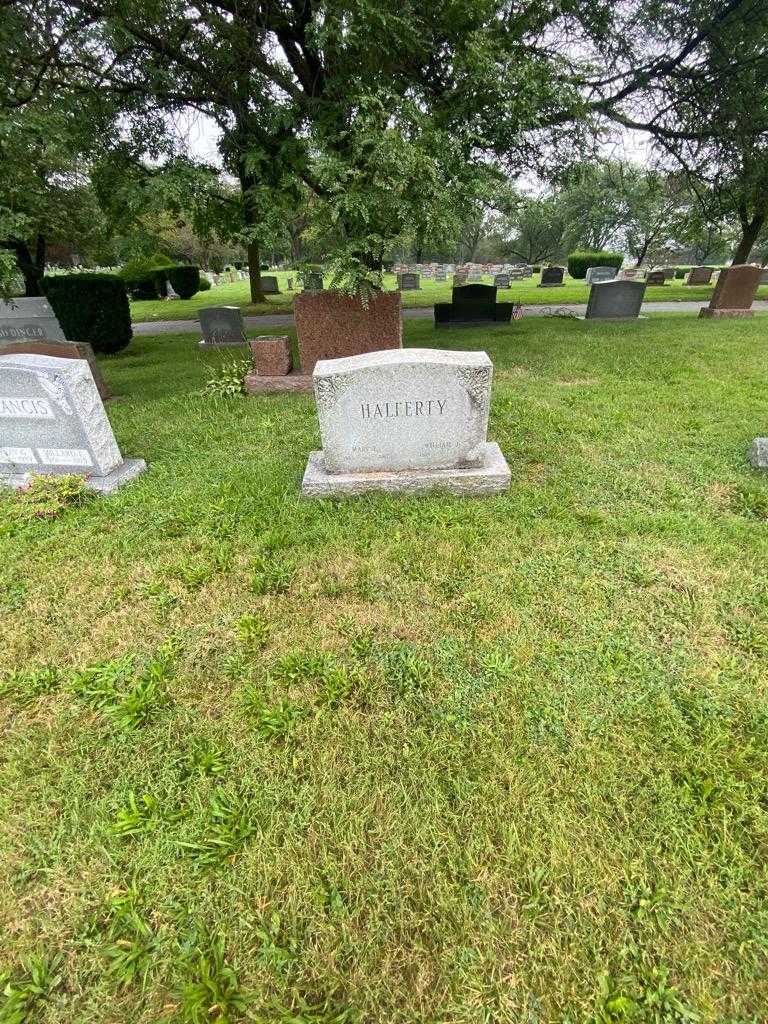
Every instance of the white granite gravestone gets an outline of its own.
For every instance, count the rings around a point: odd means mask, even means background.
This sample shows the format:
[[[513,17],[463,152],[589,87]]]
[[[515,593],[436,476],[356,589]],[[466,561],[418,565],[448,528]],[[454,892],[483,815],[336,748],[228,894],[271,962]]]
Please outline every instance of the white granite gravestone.
[[[461,352],[426,349],[394,349],[316,363],[313,378],[323,450],[310,455],[303,482],[303,494],[310,496],[360,493],[365,491],[416,492],[440,487],[461,494],[489,494],[509,489],[510,470],[497,444],[486,442],[493,364],[485,352]]]
[[[55,314],[47,299],[40,297],[33,298],[15,298],[8,302],[0,302],[0,342],[24,340],[32,341],[43,340],[63,341],[67,340]]]
[[[141,459],[124,460],[116,442],[87,361],[25,354],[0,356],[0,481],[15,487],[26,485],[30,474],[82,474],[91,489],[107,493],[136,476],[147,467]]]
[[[612,267],[600,266],[595,267],[588,267],[585,279],[587,285],[614,280],[617,274],[616,269]]]

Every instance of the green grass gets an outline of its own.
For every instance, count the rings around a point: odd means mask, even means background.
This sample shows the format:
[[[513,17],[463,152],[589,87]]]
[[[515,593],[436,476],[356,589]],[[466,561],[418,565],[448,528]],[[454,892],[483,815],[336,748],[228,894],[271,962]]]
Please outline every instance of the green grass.
[[[407,344],[486,348],[496,364],[490,430],[511,463],[512,490],[492,499],[370,497],[342,502],[301,500],[298,490],[307,455],[319,442],[310,396],[214,399],[199,396],[206,369],[231,357],[197,349],[195,336],[140,337],[102,365],[117,399],[107,407],[124,454],[146,456],[150,471],[110,498],[83,502],[74,487],[44,517],[18,513],[16,497],[0,498],[0,724],[0,1021],[93,1024],[224,1021],[416,1024],[687,1022],[758,1024],[768,1004],[768,484],[744,459],[751,438],[766,431],[766,319],[707,324],[689,316],[658,316],[634,325],[534,319],[498,329],[435,332],[428,322],[406,323]]]
[[[292,276],[294,284],[298,289],[298,277],[295,273],[277,272],[277,276],[282,295],[270,297],[265,304],[250,304],[249,282],[245,281],[219,285],[188,300],[135,301],[130,304],[133,322],[144,322],[159,320],[196,318],[201,307],[212,305],[236,305],[249,315],[290,313],[296,291],[287,291],[287,279]],[[543,289],[536,287],[540,276],[536,275],[530,281],[516,282],[509,289],[498,291],[499,301],[515,301],[527,305],[558,305],[587,302],[589,289],[585,283],[568,278],[564,287]],[[714,286],[686,287],[678,280],[664,286],[648,287],[646,294],[647,301],[709,301]],[[407,291],[402,293],[403,307],[430,307],[437,302],[451,301],[451,284],[423,281],[420,291]],[[394,275],[385,275],[385,288],[395,289],[396,280]],[[758,289],[758,298],[768,299],[768,285]],[[489,276],[484,283],[493,283]]]

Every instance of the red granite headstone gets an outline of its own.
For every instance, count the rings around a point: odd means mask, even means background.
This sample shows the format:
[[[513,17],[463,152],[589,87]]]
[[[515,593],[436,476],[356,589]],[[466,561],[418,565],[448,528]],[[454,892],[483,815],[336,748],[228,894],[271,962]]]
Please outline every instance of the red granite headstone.
[[[253,357],[253,365],[255,374],[259,376],[283,376],[289,374],[291,367],[291,356],[290,341],[288,336],[258,336],[249,340],[251,352]]]
[[[348,296],[336,291],[324,291],[317,293],[303,292],[294,299],[294,317],[297,331],[301,373],[311,375],[318,360],[344,357],[386,349],[402,348],[401,296],[399,291],[377,293],[371,296],[366,307],[359,297]]]
[[[53,339],[29,340],[20,339],[0,342],[0,356],[6,355],[29,354],[65,358],[83,359],[88,362],[99,394],[103,401],[111,397],[110,393],[95,357],[92,346],[86,343],[52,340]]]
[[[750,317],[754,315],[751,308],[760,280],[761,271],[759,267],[741,264],[723,270],[720,274],[708,307],[701,307],[699,317]]]

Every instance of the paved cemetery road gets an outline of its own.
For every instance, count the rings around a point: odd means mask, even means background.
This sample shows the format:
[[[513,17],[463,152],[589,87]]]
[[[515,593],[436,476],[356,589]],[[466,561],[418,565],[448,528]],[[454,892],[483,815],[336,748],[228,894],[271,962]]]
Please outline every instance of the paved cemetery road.
[[[180,320],[176,321],[157,321],[133,324],[134,335],[147,335],[163,333],[175,333],[200,332],[199,322],[195,320]],[[524,306],[524,316],[571,315],[583,315],[586,311],[586,304],[576,304],[558,305],[554,303],[550,305]],[[679,312],[696,313],[706,302],[668,301],[643,303],[642,312]],[[294,325],[293,315],[289,314],[244,317],[245,328],[270,327],[290,327]],[[433,307],[403,308],[403,319],[431,319],[433,315]],[[760,311],[768,311],[768,301],[762,300],[753,302],[753,309]]]

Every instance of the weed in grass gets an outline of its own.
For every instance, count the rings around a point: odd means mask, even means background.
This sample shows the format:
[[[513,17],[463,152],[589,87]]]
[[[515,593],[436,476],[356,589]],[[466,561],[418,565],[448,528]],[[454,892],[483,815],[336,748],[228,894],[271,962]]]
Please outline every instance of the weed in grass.
[[[26,584],[23,580],[13,580],[0,582],[0,609],[4,609],[8,611],[19,611],[24,608],[28,595],[28,588]]]
[[[203,835],[195,842],[182,841],[179,845],[190,859],[200,867],[214,867],[232,861],[257,832],[257,825],[255,819],[255,811],[246,795],[220,786],[212,795],[207,810],[208,818]]]
[[[731,508],[736,514],[757,519],[768,519],[768,489],[756,484],[743,483],[734,487],[730,502]]]
[[[129,653],[119,658],[76,672],[71,683],[72,692],[91,707],[102,712],[120,729],[133,730],[146,724],[154,714],[168,704],[167,685],[172,670],[173,650],[166,644],[142,669],[138,677],[131,681],[137,670],[137,658]]]
[[[347,700],[359,684],[358,674],[351,670],[334,655],[326,652],[315,652],[293,651],[278,659],[271,667],[269,673],[269,681],[299,686],[306,685],[315,689],[315,700],[319,706],[336,707]]]
[[[134,654],[128,653],[119,658],[109,660],[76,672],[71,681],[71,689],[74,695],[96,710],[101,710],[115,701],[115,696],[132,676],[136,660]]]
[[[38,668],[30,668],[14,671],[0,683],[0,697],[11,697],[17,704],[27,705],[44,696],[48,696],[59,691],[62,684],[62,674],[58,668],[51,665]]]
[[[257,955],[261,965],[276,973],[281,973],[294,962],[299,952],[299,944],[296,939],[285,935],[281,915],[277,912],[273,912],[266,924],[255,929],[255,935],[261,940]]]
[[[207,397],[234,398],[245,394],[245,378],[251,369],[250,361],[242,358],[228,360],[219,366],[212,368],[206,368],[204,385],[199,394]]]
[[[158,944],[156,936],[139,909],[138,895],[135,888],[113,896],[108,905],[108,924],[106,938],[101,951],[107,962],[107,974],[122,988],[126,988],[139,980],[142,991],[146,990],[148,978],[153,964],[153,955],[157,952]]]
[[[414,694],[432,687],[434,680],[434,669],[431,663],[418,653],[416,646],[405,641],[386,649],[382,649],[379,660],[381,669],[387,682],[401,695]]]
[[[140,592],[160,610],[164,612],[169,612],[179,604],[180,600],[179,596],[172,591],[167,584],[161,581],[153,581],[143,585]]]
[[[137,836],[144,834],[156,827],[161,819],[159,803],[150,793],[138,795],[132,791],[128,795],[126,804],[118,811],[115,819],[109,829],[112,833],[122,838]]]
[[[207,740],[195,742],[184,761],[184,771],[186,776],[209,777],[207,778],[219,777],[225,774],[228,764],[227,758],[222,750]]]
[[[179,994],[182,1020],[187,1024],[209,1024],[212,1020],[221,1024],[231,1024],[243,1017],[255,997],[241,986],[237,974],[226,960],[223,940],[215,939],[204,949],[198,951],[187,967],[189,979],[182,987]]]
[[[84,477],[75,475],[47,476],[33,475],[30,482],[18,490],[0,495],[0,537],[12,534],[17,528],[37,522],[55,519],[62,515],[67,509],[80,507],[93,500],[94,494],[86,488]]]
[[[269,556],[261,555],[252,561],[251,566],[252,573],[250,581],[250,591],[258,596],[283,594],[288,592],[295,576],[297,568],[295,561],[276,555]]]
[[[305,714],[299,706],[284,697],[272,704],[266,703],[262,692],[257,687],[247,687],[243,694],[243,702],[250,720],[257,734],[264,740],[288,740]]]
[[[271,635],[271,626],[264,614],[257,613],[247,613],[240,617],[237,623],[237,632],[239,644],[245,653],[249,654],[258,653],[268,646]]]
[[[21,971],[13,973],[9,971],[0,971],[0,1024],[32,1024],[41,1017],[42,1007],[62,981],[63,956],[59,955],[48,959],[38,956],[30,956],[23,962]]]
[[[351,1008],[339,1008],[335,1005],[335,1001],[330,999],[319,1002],[299,997],[290,1007],[278,1004],[274,1005],[268,1018],[271,1024],[354,1024],[358,1019],[357,1015]]]

